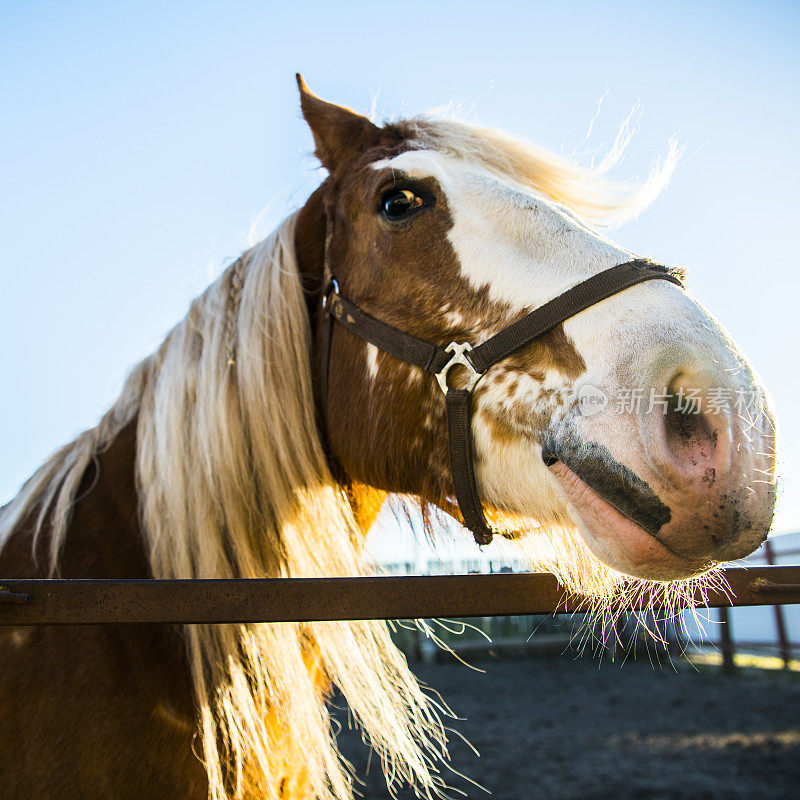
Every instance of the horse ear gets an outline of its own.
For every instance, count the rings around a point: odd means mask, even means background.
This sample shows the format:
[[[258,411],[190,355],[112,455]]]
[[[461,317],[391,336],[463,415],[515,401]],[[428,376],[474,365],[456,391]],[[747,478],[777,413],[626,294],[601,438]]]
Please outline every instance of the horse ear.
[[[310,92],[302,76],[298,73],[296,77],[300,94],[302,113],[313,134],[317,156],[325,168],[331,173],[343,162],[380,143],[381,130],[365,117],[345,107],[326,102]]]

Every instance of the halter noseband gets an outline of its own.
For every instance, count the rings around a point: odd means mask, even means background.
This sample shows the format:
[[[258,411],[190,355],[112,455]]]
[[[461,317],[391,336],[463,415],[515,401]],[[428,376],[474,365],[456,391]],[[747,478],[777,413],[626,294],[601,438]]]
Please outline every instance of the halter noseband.
[[[472,390],[490,367],[522,348],[559,324],[592,306],[632,286],[649,280],[662,279],[683,287],[683,283],[677,271],[642,258],[616,265],[584,280],[505,328],[479,345],[454,342],[444,347],[420,339],[397,329],[371,316],[340,294],[339,286],[330,269],[328,251],[331,225],[326,236],[325,279],[321,307],[323,325],[320,358],[320,386],[323,414],[327,411],[328,370],[333,326],[336,320],[350,332],[394,357],[434,375],[446,397],[450,466],[457,502],[465,524],[472,532],[479,546],[490,543],[494,534],[484,515],[475,477],[471,424],[472,412]],[[468,372],[466,387],[459,389],[448,386],[447,375],[456,364],[465,367]]]

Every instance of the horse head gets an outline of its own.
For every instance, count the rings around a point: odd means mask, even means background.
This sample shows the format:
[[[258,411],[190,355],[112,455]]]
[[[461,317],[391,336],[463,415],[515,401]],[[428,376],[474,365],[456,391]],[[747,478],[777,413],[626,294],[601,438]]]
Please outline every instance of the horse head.
[[[771,523],[775,494],[775,427],[767,395],[749,363],[712,315],[675,283],[657,280],[632,286],[571,317],[482,373],[472,392],[472,431],[477,488],[489,515],[534,519],[540,527],[573,525],[590,551],[610,568],[629,576],[659,580],[685,579],[752,552],[764,541]],[[351,110],[317,99],[298,77],[303,113],[313,133],[318,158],[330,174],[300,214],[297,235],[299,263],[307,286],[324,290],[324,264],[342,296],[378,321],[442,348],[453,342],[480,343],[587,278],[636,257],[590,228],[585,218],[612,206],[584,172],[502,135],[455,123],[415,119],[379,127]],[[445,396],[431,375],[336,325],[322,348],[324,317],[315,299],[311,303],[317,338],[316,358],[329,358],[321,409],[331,455],[348,477],[382,490],[419,496],[423,501],[453,512],[454,485],[448,456]]]

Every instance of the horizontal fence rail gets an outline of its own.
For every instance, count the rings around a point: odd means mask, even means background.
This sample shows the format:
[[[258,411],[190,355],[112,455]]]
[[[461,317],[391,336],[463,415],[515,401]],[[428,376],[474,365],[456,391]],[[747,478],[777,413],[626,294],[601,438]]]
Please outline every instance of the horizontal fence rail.
[[[140,580],[0,579],[0,626],[132,623],[209,623],[282,622],[496,616],[585,612],[592,608],[590,599],[568,596],[552,574],[540,573],[502,573],[440,576],[187,580]],[[729,568],[723,573],[731,590],[708,590],[706,598],[698,596],[696,601],[709,607],[747,606],[800,603],[800,566],[770,566],[747,568]],[[644,595],[636,607],[648,607],[652,598]]]

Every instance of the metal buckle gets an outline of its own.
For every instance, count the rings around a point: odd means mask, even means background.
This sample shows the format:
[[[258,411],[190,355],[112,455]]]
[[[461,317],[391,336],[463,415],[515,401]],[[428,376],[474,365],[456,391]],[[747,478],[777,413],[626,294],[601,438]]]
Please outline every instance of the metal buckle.
[[[321,304],[322,309],[326,308],[329,302],[329,299],[332,294],[338,295],[340,291],[338,281],[334,278],[332,278],[329,284],[324,293]]]
[[[478,372],[465,354],[473,349],[471,344],[467,342],[461,343],[451,342],[444,351],[453,353],[451,358],[447,363],[435,376],[443,393],[447,394],[448,390],[447,379],[447,374],[452,367],[458,364],[462,365],[467,368],[470,374],[467,381],[466,390],[471,391],[483,374]]]

